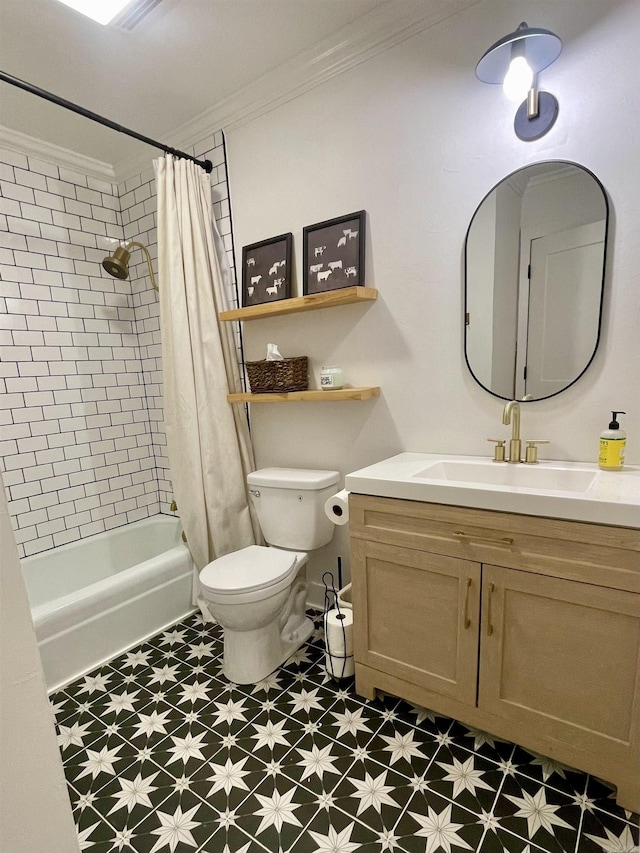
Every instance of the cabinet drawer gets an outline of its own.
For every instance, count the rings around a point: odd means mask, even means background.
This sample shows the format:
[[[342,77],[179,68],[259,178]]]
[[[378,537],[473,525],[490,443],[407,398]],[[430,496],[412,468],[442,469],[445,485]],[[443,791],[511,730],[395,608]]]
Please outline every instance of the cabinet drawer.
[[[409,501],[351,494],[350,499],[350,534],[353,540],[364,539],[478,562],[487,563],[618,589],[640,592],[640,533],[637,529],[616,527]]]

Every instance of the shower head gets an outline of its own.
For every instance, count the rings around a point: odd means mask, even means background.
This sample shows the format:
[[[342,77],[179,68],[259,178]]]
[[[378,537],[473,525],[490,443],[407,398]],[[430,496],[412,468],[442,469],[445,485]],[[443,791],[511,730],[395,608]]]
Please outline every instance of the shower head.
[[[154,288],[158,291],[158,287],[154,275],[150,256],[148,250],[143,244],[133,241],[125,247],[120,246],[115,250],[111,256],[105,257],[102,263],[103,268],[112,276],[120,280],[126,280],[129,276],[129,262],[132,248],[140,248],[145,255],[147,260],[151,282]]]
[[[129,275],[129,271],[128,266],[130,257],[130,253],[125,247],[118,247],[114,252],[112,256],[105,257],[102,263],[103,268],[113,277],[122,280],[128,279]]]

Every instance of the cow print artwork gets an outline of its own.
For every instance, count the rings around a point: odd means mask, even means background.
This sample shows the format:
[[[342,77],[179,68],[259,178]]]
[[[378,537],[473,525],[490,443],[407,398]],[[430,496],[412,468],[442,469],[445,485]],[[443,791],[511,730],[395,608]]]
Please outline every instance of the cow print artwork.
[[[303,291],[305,295],[364,284],[365,210],[305,227],[303,233]]]
[[[291,297],[292,239],[292,233],[288,233],[243,247],[242,256],[242,291],[244,307],[285,299]]]

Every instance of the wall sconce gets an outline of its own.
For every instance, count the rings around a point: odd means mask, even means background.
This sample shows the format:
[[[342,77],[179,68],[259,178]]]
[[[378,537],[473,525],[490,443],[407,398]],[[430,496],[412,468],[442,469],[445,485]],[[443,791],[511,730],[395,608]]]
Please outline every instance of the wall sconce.
[[[514,125],[516,136],[525,141],[535,140],[546,134],[554,124],[558,113],[558,102],[552,94],[538,91],[537,74],[556,60],[562,49],[562,40],[550,30],[529,27],[524,21],[515,31],[500,39],[486,51],[476,66],[476,76],[483,82],[493,84],[503,84],[506,96],[512,99],[526,97],[517,110]]]
[[[157,292],[158,288],[152,268],[151,258],[147,249],[144,245],[136,241],[132,241],[125,247],[119,246],[114,252],[112,256],[105,257],[102,263],[103,268],[112,276],[120,280],[126,280],[129,276],[129,262],[132,248],[138,248],[142,250],[146,257],[148,265],[151,282]]]

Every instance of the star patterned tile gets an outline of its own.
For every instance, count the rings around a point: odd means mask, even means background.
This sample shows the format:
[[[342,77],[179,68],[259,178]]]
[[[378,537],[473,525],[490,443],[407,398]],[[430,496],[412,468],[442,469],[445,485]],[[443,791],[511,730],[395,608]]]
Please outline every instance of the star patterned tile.
[[[50,696],[81,850],[96,853],[381,853],[458,853],[462,851],[525,853],[630,853],[638,850],[638,817],[617,807],[610,788],[583,773],[442,716],[387,695],[368,702],[356,694],[353,678],[337,682],[326,674],[320,616],[313,613],[317,629],[309,643],[258,685],[231,684],[222,673],[222,630],[193,615]]]

